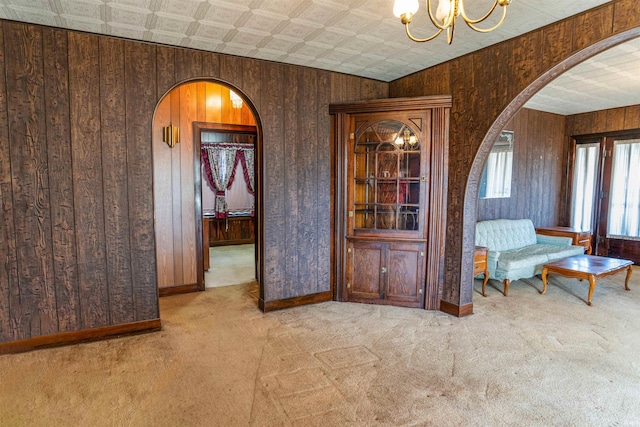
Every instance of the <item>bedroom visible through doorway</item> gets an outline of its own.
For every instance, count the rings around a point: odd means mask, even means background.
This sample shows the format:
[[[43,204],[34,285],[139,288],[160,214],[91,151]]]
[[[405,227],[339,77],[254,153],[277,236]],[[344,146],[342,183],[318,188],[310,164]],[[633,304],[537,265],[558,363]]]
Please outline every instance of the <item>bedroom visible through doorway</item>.
[[[201,185],[204,240],[205,271],[204,280],[205,288],[243,284],[256,281],[255,246],[255,145],[257,138],[257,130],[255,125],[247,124],[226,124],[203,122],[194,122],[194,139],[200,143],[201,159]]]

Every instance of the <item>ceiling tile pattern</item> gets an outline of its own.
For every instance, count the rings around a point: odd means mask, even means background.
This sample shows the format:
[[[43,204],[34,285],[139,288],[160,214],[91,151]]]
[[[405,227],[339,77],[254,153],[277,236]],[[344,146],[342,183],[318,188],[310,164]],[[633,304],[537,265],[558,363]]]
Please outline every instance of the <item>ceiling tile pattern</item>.
[[[479,34],[461,24],[457,27],[453,45],[447,45],[444,35],[426,43],[411,42],[405,34],[403,25],[392,14],[393,0],[0,0],[0,18],[179,46],[336,71],[386,81],[390,81],[516,36],[607,2],[603,0],[513,0],[509,8],[506,21],[499,29],[491,33]],[[640,39],[605,52],[564,73],[532,98],[526,107],[565,115],[640,103]],[[420,0],[421,8],[415,16],[411,31],[418,37],[430,36],[435,29],[428,21],[424,0]],[[467,0],[466,11],[471,17],[478,17],[488,9],[492,0]]]
[[[640,39],[634,39],[624,44],[611,48],[565,72],[541,90],[527,102],[525,107],[566,115],[639,104],[640,100]]]
[[[606,2],[602,0],[562,1],[552,0],[513,0],[505,24],[496,32],[479,35],[463,26],[458,28],[452,45],[447,45],[443,37],[425,44],[413,43],[406,37],[403,26],[392,14],[393,0],[113,0],[0,0],[0,17],[8,19],[135,39],[332,70],[385,81],[390,81],[550,23]],[[416,33],[422,37],[430,34],[433,28],[427,21],[424,0],[414,22]],[[487,0],[478,0],[466,7],[470,15],[481,15],[491,2]]]

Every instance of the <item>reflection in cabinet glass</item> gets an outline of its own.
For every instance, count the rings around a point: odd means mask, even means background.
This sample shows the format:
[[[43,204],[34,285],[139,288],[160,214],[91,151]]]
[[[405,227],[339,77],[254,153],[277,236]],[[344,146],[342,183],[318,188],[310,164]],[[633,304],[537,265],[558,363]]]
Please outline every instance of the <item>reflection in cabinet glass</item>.
[[[408,126],[397,120],[381,120],[370,125],[360,133],[354,147],[354,172],[355,228],[362,229],[418,230],[420,181],[420,158],[421,142],[418,135]]]

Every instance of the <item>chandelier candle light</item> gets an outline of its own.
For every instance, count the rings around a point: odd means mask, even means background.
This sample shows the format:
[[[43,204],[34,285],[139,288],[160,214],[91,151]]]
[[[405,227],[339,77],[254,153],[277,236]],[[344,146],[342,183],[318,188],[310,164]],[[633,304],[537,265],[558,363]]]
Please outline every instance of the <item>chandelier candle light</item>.
[[[399,147],[409,147],[409,149],[413,148],[416,144],[417,143],[417,139],[415,135],[412,135],[410,131],[406,128],[405,127],[403,134],[398,136],[395,141],[396,145]]]
[[[434,17],[432,10],[432,0],[426,0],[426,5],[430,19],[433,24],[437,29],[436,33],[429,37],[422,39],[414,37],[410,32],[409,26],[413,17],[419,8],[419,0],[395,0],[393,12],[396,17],[400,18],[405,27],[407,35],[411,40],[418,42],[425,42],[435,38],[446,29],[447,33],[447,41],[450,45],[453,39],[455,27],[455,19],[460,15],[465,23],[473,30],[484,33],[492,31],[498,28],[503,22],[506,16],[507,7],[511,2],[511,0],[494,0],[493,4],[489,11],[483,16],[477,19],[470,19],[466,14],[464,7],[464,0],[439,0],[438,6]],[[498,23],[492,27],[488,28],[477,28],[476,24],[481,23],[491,15],[499,4],[502,8],[502,15]]]

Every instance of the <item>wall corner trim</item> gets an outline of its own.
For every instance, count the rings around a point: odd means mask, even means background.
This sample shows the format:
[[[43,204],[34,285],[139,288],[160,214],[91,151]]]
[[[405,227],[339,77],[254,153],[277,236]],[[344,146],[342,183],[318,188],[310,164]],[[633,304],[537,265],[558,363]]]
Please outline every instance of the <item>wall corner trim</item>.
[[[440,308],[439,306],[440,311],[444,312],[451,315],[458,317],[462,317],[473,314],[473,304],[471,303],[460,306],[446,301],[440,300]]]

